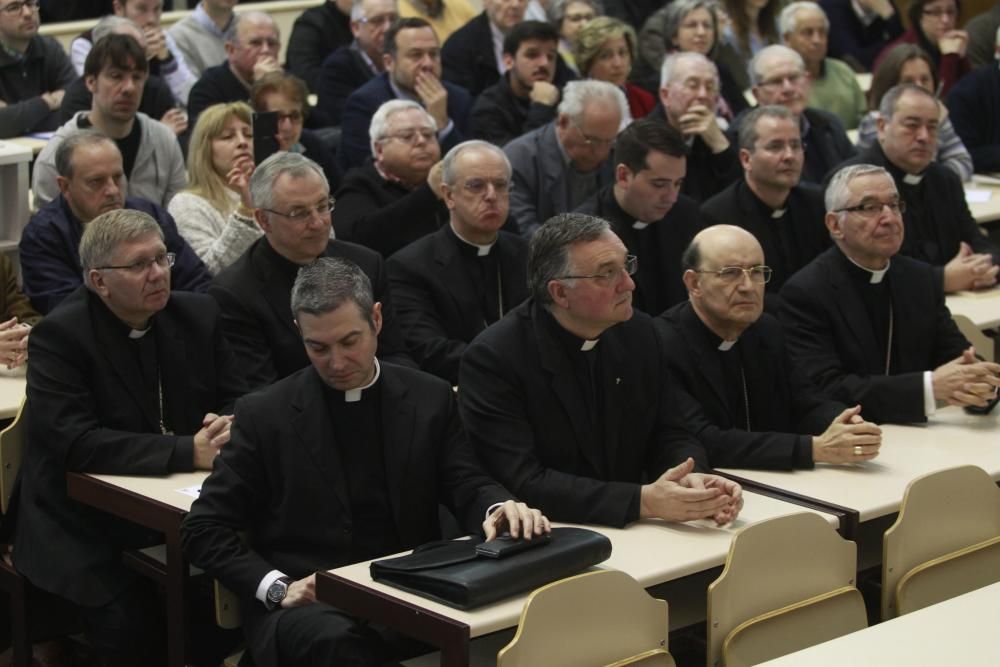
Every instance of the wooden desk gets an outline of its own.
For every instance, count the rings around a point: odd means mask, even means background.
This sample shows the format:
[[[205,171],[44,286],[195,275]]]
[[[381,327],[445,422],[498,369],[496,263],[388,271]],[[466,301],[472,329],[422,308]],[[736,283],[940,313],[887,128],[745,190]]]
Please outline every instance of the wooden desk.
[[[957,315],[966,317],[977,328],[982,331],[1000,327],[1000,286],[984,291],[964,291],[946,296],[946,304],[953,316]]]
[[[451,667],[469,665],[469,640],[517,625],[527,593],[473,611],[461,611],[373,581],[369,573],[369,561],[317,574],[316,599],[328,602],[352,614],[389,626],[441,649],[441,665]],[[685,524],[671,524],[659,521],[641,521],[623,529],[587,526],[610,537],[613,546],[611,557],[598,567],[622,570],[648,587],[702,572],[724,564],[734,532],[751,523],[800,511],[814,511],[770,497],[748,492],[740,518],[733,525],[720,528],[709,522],[692,522]],[[836,516],[819,512],[834,527],[840,522]]]
[[[974,175],[972,182],[964,184],[966,191],[972,190],[990,192],[990,198],[984,202],[970,202],[968,206],[975,220],[980,224],[989,223],[1000,219],[1000,179],[994,177]]]
[[[1000,582],[920,610],[762,664],[771,667],[826,667],[830,665],[850,665],[854,667],[883,667],[887,665],[905,665],[912,667],[947,665],[962,665],[967,667],[992,666],[1000,664],[1000,646],[995,637],[1000,624]]]
[[[180,524],[195,498],[179,492],[180,488],[199,487],[207,475],[207,471],[179,473],[163,477],[101,475],[67,473],[67,491],[70,498],[163,534],[166,546],[165,574],[149,571],[143,572],[164,584],[167,601],[167,664],[171,667],[182,667],[186,664],[185,623],[185,598],[188,570],[188,564],[182,552],[180,540]]]

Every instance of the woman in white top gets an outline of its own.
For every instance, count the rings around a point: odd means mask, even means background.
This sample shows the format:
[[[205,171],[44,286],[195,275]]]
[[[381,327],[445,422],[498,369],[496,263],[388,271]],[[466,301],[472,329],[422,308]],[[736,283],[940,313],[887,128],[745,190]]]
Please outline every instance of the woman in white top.
[[[245,102],[213,105],[200,114],[190,141],[188,159],[188,189],[177,194],[170,202],[168,209],[181,233],[213,275],[234,262],[263,233],[255,222],[249,188],[249,180],[254,168],[253,157],[253,141],[251,125],[252,110]]]

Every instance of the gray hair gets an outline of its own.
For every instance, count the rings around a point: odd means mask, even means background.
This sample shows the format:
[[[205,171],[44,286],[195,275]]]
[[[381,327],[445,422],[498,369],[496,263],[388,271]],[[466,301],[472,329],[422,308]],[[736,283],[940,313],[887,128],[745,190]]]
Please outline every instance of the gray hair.
[[[563,91],[562,100],[558,107],[558,115],[566,115],[572,122],[577,123],[581,120],[586,104],[593,101],[602,101],[618,107],[622,121],[630,117],[628,103],[622,90],[613,84],[607,82],[594,80],[576,80],[566,84]]]
[[[529,293],[539,303],[547,306],[552,303],[552,298],[548,291],[548,282],[572,273],[573,269],[569,252],[572,245],[596,240],[611,229],[609,223],[604,219],[580,213],[562,213],[548,219],[538,230],[530,240],[527,268]]]
[[[830,24],[825,12],[819,4],[808,0],[798,0],[787,5],[781,12],[779,16],[779,32],[783,37],[795,31],[798,23],[795,14],[801,10],[811,10],[818,11],[823,18],[825,28],[829,33]]]
[[[322,315],[337,309],[347,301],[351,301],[358,307],[362,317],[374,327],[373,314],[374,300],[371,282],[363,270],[350,260],[334,257],[322,257],[300,268],[291,291],[291,310],[296,320],[302,312],[313,315]]]
[[[394,114],[411,109],[416,109],[422,112],[433,129],[437,131],[437,123],[431,114],[427,112],[425,108],[415,101],[409,100],[393,99],[382,104],[373,115],[369,127],[370,146],[372,155],[374,157],[376,144],[384,138],[389,120]]]
[[[854,164],[842,168],[833,175],[828,184],[824,196],[824,201],[827,212],[832,212],[847,206],[849,198],[849,185],[855,178],[875,174],[883,174],[892,181],[892,177],[887,170],[880,166],[869,164]]]
[[[294,179],[300,178],[313,174],[320,178],[325,187],[329,192],[329,183],[322,169],[313,161],[301,154],[290,152],[278,152],[268,158],[256,167],[250,179],[249,188],[254,207],[260,209],[269,209],[274,207],[273,188],[275,183],[282,175],[287,174]]]
[[[786,107],[779,105],[766,105],[754,108],[745,113],[739,124],[738,135],[739,148],[753,151],[759,135],[757,128],[758,121],[765,117],[792,120],[798,127],[798,120]]]
[[[936,102],[936,98],[929,92],[921,87],[911,83],[902,83],[894,86],[884,93],[879,105],[879,115],[888,122],[892,118],[895,113],[898,102],[902,95],[908,92],[912,92],[926,97]]]
[[[660,86],[664,87],[670,84],[675,71],[678,64],[687,60],[695,60],[710,65],[715,73],[717,83],[719,79],[718,67],[713,61],[702,54],[695,52],[675,52],[665,57],[660,72]]]
[[[154,234],[163,242],[164,237],[162,229],[155,219],[147,213],[131,209],[119,209],[104,213],[85,225],[78,250],[83,273],[83,279],[88,288],[93,288],[88,277],[90,270],[114,263],[114,255],[121,245]]]
[[[454,163],[461,153],[471,149],[478,149],[488,151],[499,157],[503,161],[508,179],[512,178],[512,167],[508,158],[504,151],[494,144],[480,140],[470,140],[461,143],[449,150],[442,161],[442,182],[447,185],[453,186],[457,176]]]
[[[122,33],[125,28],[133,30],[138,36],[138,40],[141,45],[145,46],[146,41],[142,28],[134,21],[128,18],[112,14],[102,17],[93,29],[91,35],[91,43],[95,44],[107,35],[115,33]]]
[[[712,49],[713,53],[721,37],[719,33],[717,9],[719,4],[714,0],[675,0],[667,5],[663,11],[663,35],[668,49],[673,49],[673,41],[676,37],[686,16],[697,9],[706,9],[710,14],[713,26],[714,35]]]
[[[594,11],[596,17],[604,14],[604,9],[602,3],[598,0],[553,0],[550,4],[546,13],[551,23],[558,29],[565,18],[568,5],[574,2],[589,5]]]
[[[231,27],[228,34],[231,36],[226,40],[233,44],[238,44],[240,27],[244,22],[255,23],[269,23],[274,29],[277,36],[280,42],[281,37],[280,28],[272,16],[264,12],[256,10],[240,12],[234,14]]]
[[[806,68],[804,60],[798,52],[784,45],[775,44],[765,47],[756,53],[750,63],[749,71],[753,85],[758,85],[766,78],[765,74],[760,71],[760,65],[763,60],[769,57],[777,55],[786,55],[792,58],[797,64],[800,70],[804,72]]]
[[[67,178],[71,178],[73,174],[73,156],[77,148],[105,142],[118,149],[114,141],[105,135],[94,129],[86,129],[72,134],[61,141],[55,150],[54,161],[56,171],[58,175]]]
[[[367,0],[353,0],[349,18],[353,21],[359,21],[364,18],[365,18],[363,6]],[[397,12],[398,10],[398,5],[396,0],[393,0],[393,4],[397,6]]]

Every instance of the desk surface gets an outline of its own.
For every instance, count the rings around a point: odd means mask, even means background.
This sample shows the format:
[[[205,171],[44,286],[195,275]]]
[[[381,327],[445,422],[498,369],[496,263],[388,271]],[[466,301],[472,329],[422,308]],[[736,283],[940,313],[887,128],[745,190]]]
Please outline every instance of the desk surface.
[[[968,415],[958,408],[949,407],[940,410],[924,425],[883,425],[883,442],[878,458],[862,464],[841,466],[820,464],[814,469],[784,472],[755,470],[727,469],[722,471],[754,482],[826,502],[857,510],[862,522],[897,512],[907,484],[915,478],[927,473],[964,464],[978,465],[983,468],[996,480],[1000,480],[1000,457],[998,411],[986,416]]]
[[[88,476],[107,484],[120,488],[139,496],[143,496],[149,499],[172,507],[184,512],[188,512],[196,496],[181,493],[181,489],[200,488],[203,481],[209,475],[208,471],[195,471],[186,473],[176,473],[166,476],[133,476],[94,474]]]
[[[1000,219],[1000,178],[989,176],[980,176],[976,175],[972,182],[965,184],[966,193],[971,190],[989,192],[989,199],[981,202],[968,202],[969,209],[976,221],[981,224],[995,221]]]
[[[5,141],[2,143],[22,151],[27,148],[31,153],[26,153],[29,162],[33,157],[38,155],[47,144],[49,140],[26,136],[3,140]]]
[[[804,667],[842,665],[881,667],[888,665],[929,666],[933,665],[994,666],[1000,664],[1000,644],[996,640],[996,633],[1000,625],[1000,582],[857,632],[763,663],[769,667]]]
[[[978,329],[983,330],[1000,327],[1000,286],[989,290],[973,292],[965,291],[946,296],[946,304],[953,315],[959,315],[967,317]]]
[[[699,521],[682,524],[671,524],[654,520],[636,522],[625,529],[586,526],[609,537],[612,542],[612,556],[598,567],[618,569],[625,572],[647,587],[677,579],[724,564],[734,532],[752,523],[797,512],[811,510],[766,496],[747,492],[744,509],[735,524],[719,528],[710,522]],[[414,607],[436,614],[470,627],[470,637],[474,638],[516,625],[521,613],[526,594],[471,611],[461,611],[374,581],[370,577],[368,561],[332,570],[331,574],[369,588],[374,593],[398,599]],[[839,523],[835,516],[817,512],[834,527]]]

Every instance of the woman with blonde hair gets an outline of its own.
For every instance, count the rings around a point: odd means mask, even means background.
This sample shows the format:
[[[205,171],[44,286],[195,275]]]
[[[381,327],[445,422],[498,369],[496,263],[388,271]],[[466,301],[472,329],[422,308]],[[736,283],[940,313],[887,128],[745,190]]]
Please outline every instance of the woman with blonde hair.
[[[651,93],[628,81],[637,53],[637,37],[634,29],[619,19],[604,16],[595,18],[584,25],[576,35],[574,43],[574,58],[582,77],[611,83],[622,89],[627,99],[632,119],[644,118],[656,105],[656,100]]]
[[[188,155],[188,188],[175,196],[167,207],[180,232],[213,275],[234,262],[263,233],[255,222],[248,182],[254,168],[253,155],[252,110],[245,102],[212,105],[200,114],[192,134]]]

